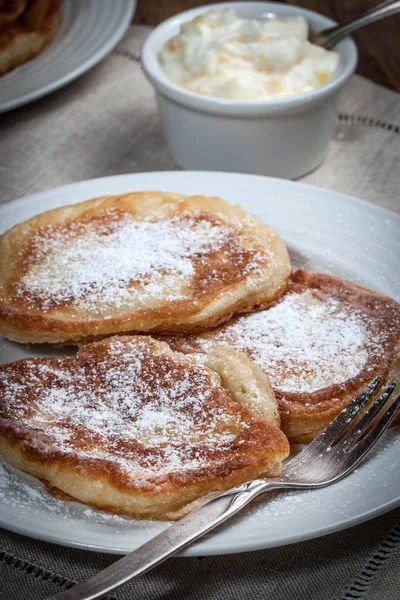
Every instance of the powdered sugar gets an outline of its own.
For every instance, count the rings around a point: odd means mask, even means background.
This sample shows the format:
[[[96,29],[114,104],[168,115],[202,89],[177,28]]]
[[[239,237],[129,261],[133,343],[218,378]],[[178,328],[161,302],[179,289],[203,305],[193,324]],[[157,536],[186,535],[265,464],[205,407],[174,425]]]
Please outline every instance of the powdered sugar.
[[[116,215],[110,209],[106,214],[108,221],[106,226],[100,222],[70,224],[68,228],[42,230],[38,236],[33,238],[36,256],[28,271],[21,279],[18,293],[41,299],[43,309],[66,302],[73,303],[84,309],[96,309],[105,314],[110,307],[121,307],[133,301],[141,306],[151,306],[154,300],[162,298],[172,300],[181,298],[195,272],[193,261],[218,250],[229,241],[231,236],[241,231],[240,221],[235,225],[209,221],[201,212],[184,213],[179,216],[154,222],[149,220],[136,220],[129,214]]]
[[[24,443],[27,447],[49,453],[55,450],[63,456],[78,453],[82,459],[100,459],[120,470],[121,475],[138,487],[150,475],[154,481],[163,479],[167,473],[196,469],[225,462],[231,450],[231,443],[236,437],[231,427],[245,427],[240,418],[213,403],[217,387],[210,374],[204,367],[180,363],[158,350],[159,344],[147,338],[132,338],[131,342],[114,339],[107,343],[107,350],[100,360],[93,360],[89,352],[74,364],[70,359],[60,359],[49,362],[30,362],[25,365],[23,375],[17,373],[12,365],[4,366],[0,374],[0,383],[6,419],[17,419],[21,427],[28,426],[31,432]],[[209,454],[218,449],[214,457]]]
[[[268,375],[274,388],[286,392],[311,392],[356,376],[368,360],[367,341],[367,327],[361,315],[354,311],[347,311],[333,298],[322,301],[307,291],[300,294],[294,293],[288,294],[277,304],[270,309],[241,317],[233,324],[225,327],[210,338],[214,342],[233,345],[237,349],[247,352]],[[207,340],[200,340],[201,344],[207,346]]]
[[[81,527],[87,522],[96,523],[103,526],[112,527],[115,533],[119,533],[120,528],[128,528],[133,526],[137,528],[143,528],[152,522],[137,521],[124,517],[89,508],[85,505],[75,501],[68,502],[49,493],[44,483],[38,479],[28,474],[18,470],[8,464],[0,456],[0,504],[2,512],[16,511],[14,518],[10,520],[13,524],[27,520],[31,523],[40,523],[42,530],[50,518],[57,518],[57,530],[60,532],[71,527],[71,523],[76,519]]]
[[[331,487],[314,490],[263,495],[225,525],[220,526],[211,539],[206,539],[191,552],[195,555],[215,550],[214,537],[219,536],[219,544],[227,548],[250,549],[250,544],[257,538],[277,545],[289,535],[307,537],[309,528],[315,530],[317,514],[319,526],[332,525],[338,528],[338,522],[359,517],[360,512],[375,511],[378,503],[395,502],[398,496],[397,457],[400,450],[399,427],[386,432],[372,452],[372,456],[345,479]],[[78,502],[66,502],[50,494],[41,481],[2,463],[0,457],[0,518],[2,526],[41,539],[50,539],[63,544],[84,546],[90,543],[90,548],[100,547],[105,551],[126,554],[166,528],[168,523],[129,519],[90,508]]]

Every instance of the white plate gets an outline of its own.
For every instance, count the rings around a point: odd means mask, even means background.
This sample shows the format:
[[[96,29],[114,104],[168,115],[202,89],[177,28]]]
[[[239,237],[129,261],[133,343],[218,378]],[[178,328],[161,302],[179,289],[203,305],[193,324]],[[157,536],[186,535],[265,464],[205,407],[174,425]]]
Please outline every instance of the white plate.
[[[93,67],[113,49],[123,36],[132,21],[137,0],[68,0],[64,0],[62,7],[62,19],[60,28],[51,43],[35,58],[0,78],[0,113],[16,108],[42,97],[67,84]]]
[[[275,228],[283,236],[291,251],[296,265],[333,273],[400,299],[400,282],[398,276],[398,257],[400,253],[400,217],[390,212],[348,196],[294,182],[238,174],[192,172],[161,172],[117,176],[77,183],[41,193],[11,203],[0,208],[0,220],[2,230],[47,209],[103,195],[142,190],[162,190],[191,194],[220,195],[233,203],[240,202],[250,211]],[[315,491],[284,493],[264,498],[245,512],[185,551],[185,555],[197,556],[254,550],[287,544],[334,532],[374,517],[400,505],[400,479],[398,475],[398,458],[400,450],[399,428],[394,428],[384,437],[374,455],[346,479],[330,487]],[[163,529],[165,524],[146,521],[131,521],[92,510],[78,503],[61,501],[50,496],[36,479],[0,465],[0,526],[33,537],[61,544],[114,553],[125,553],[135,548]],[[48,348],[23,346],[1,340],[0,363],[27,356],[50,355],[55,352]]]

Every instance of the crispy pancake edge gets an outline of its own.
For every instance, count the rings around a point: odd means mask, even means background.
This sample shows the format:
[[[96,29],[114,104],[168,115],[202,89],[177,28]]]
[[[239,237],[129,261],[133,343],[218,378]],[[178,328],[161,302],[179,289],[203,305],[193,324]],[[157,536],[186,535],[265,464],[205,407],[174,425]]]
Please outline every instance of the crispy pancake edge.
[[[393,379],[400,371],[400,305],[390,298],[334,276],[307,272],[302,269],[293,273],[288,292],[301,292],[310,289],[320,290],[324,293],[336,297],[342,294],[347,297],[355,308],[359,307],[363,300],[372,304],[378,303],[380,314],[387,324],[388,331],[392,328],[394,332],[389,343],[385,347],[381,360],[369,360],[357,376],[340,383],[323,388],[310,393],[296,393],[284,392],[274,389],[278,402],[283,430],[291,442],[302,443],[311,442],[364,387],[374,376],[382,376],[381,388],[388,379]],[[175,337],[165,338],[174,350],[188,354],[192,351],[201,351],[196,345],[196,336],[184,338]],[[212,336],[211,332],[203,334],[205,337]]]
[[[200,331],[217,326],[237,314],[264,308],[276,302],[287,289],[291,269],[289,256],[282,240],[274,231],[254,217],[250,217],[241,207],[231,205],[222,199],[197,196],[186,197],[178,194],[155,192],[140,192],[99,198],[45,212],[14,227],[0,237],[0,333],[9,339],[25,343],[41,343],[45,342],[71,344],[90,342],[114,334],[129,334],[150,332],[167,333]],[[162,205],[170,203],[178,215],[185,210],[201,210],[207,213],[220,213],[229,220],[239,220],[254,237],[256,243],[266,245],[272,251],[276,264],[265,267],[262,277],[250,274],[230,284],[222,284],[209,296],[201,297],[195,293],[185,297],[185,307],[178,314],[167,317],[164,312],[157,314],[157,309],[124,314],[118,317],[73,320],[57,317],[56,313],[48,314],[36,309],[32,310],[20,309],[9,300],[7,289],[16,274],[17,264],[17,249],[40,226],[74,218],[88,211],[95,212],[103,207],[123,206],[133,211],[152,211],[151,202],[157,201]],[[194,298],[197,303],[194,308]]]
[[[0,419],[0,453],[16,467],[43,479],[56,488],[76,499],[93,506],[132,516],[157,519],[172,519],[179,518],[194,508],[205,499],[237,484],[258,476],[265,472],[272,477],[279,474],[282,460],[288,455],[289,447],[286,437],[279,429],[273,415],[276,405],[275,398],[261,377],[258,384],[271,405],[270,423],[258,416],[255,412],[236,401],[235,390],[231,387],[229,391],[222,385],[226,395],[224,402],[234,414],[240,414],[250,422],[245,435],[242,430],[240,439],[246,439],[251,451],[240,452],[240,444],[238,439],[237,450],[221,465],[201,467],[195,470],[167,474],[163,481],[146,479],[146,485],[126,485],[112,468],[106,467],[103,459],[92,459],[71,455],[64,456],[56,449],[44,450],[34,441],[41,438],[40,432],[36,435],[35,428],[28,425],[22,427],[17,419]],[[168,345],[151,339],[151,343],[162,347],[164,353],[190,368],[190,359],[172,351]],[[29,363],[50,364],[58,359],[24,359],[17,362],[20,368]],[[92,350],[97,351],[102,344],[106,349],[113,337],[106,341],[84,346],[78,355]],[[242,361],[245,369],[253,371],[253,366],[246,356],[237,354],[235,360]],[[75,361],[75,357],[61,360]],[[217,380],[216,371],[210,371]],[[131,338],[121,336],[120,340]],[[23,444],[27,438],[30,444]],[[0,406],[4,399],[0,398]]]

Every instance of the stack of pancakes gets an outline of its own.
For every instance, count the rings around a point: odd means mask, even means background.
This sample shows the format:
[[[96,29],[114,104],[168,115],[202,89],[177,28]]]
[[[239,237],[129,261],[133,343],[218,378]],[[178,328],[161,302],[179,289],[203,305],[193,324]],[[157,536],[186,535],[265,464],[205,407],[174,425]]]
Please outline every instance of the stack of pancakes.
[[[0,76],[33,58],[42,51],[53,38],[59,27],[61,16],[61,0],[0,0]]]
[[[400,306],[389,298],[329,275],[291,272],[290,258],[282,240],[273,230],[241,209],[220,199],[157,192],[143,192],[95,199],[43,213],[9,230],[0,239],[0,333],[15,342],[80,345],[73,358],[26,359],[0,367],[0,453],[15,466],[43,479],[51,489],[99,508],[142,518],[177,519],[220,491],[261,475],[278,476],[291,442],[310,442],[375,375],[382,375],[382,383],[398,369],[400,340]]]

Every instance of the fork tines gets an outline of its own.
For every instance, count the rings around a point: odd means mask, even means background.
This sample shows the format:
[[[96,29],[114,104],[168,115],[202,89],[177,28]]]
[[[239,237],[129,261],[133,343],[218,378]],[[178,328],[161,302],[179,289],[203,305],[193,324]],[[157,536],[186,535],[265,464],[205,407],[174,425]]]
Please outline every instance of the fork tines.
[[[362,409],[369,401],[378,387],[381,381],[381,377],[378,376],[373,379],[350,403],[347,407],[343,409],[339,415],[318,435],[310,445],[314,447],[319,446],[325,447],[333,444],[338,441],[346,430],[359,414]]]
[[[357,444],[355,449],[360,460],[369,449],[381,436],[394,420],[400,409],[400,394],[390,405],[383,414],[371,428],[368,432]],[[390,391],[389,395],[391,394],[396,384],[392,384],[390,387]]]
[[[362,437],[366,432],[376,416],[384,406],[391,395],[396,385],[395,382],[386,387],[379,397],[375,400],[352,429],[345,437],[343,441],[344,450],[346,451],[346,447],[349,447]],[[390,416],[393,405],[397,402],[395,400],[386,413]]]
[[[283,476],[286,480],[295,477],[301,477],[308,478],[308,483],[320,484],[325,484],[342,477],[352,470],[375,444],[384,432],[390,425],[400,410],[400,395],[393,401],[389,400],[397,383],[388,385],[360,418],[360,414],[371,398],[381,382],[381,378],[376,376],[366,387],[326,428],[320,435],[286,465]],[[329,477],[326,481],[320,482],[325,477]]]

